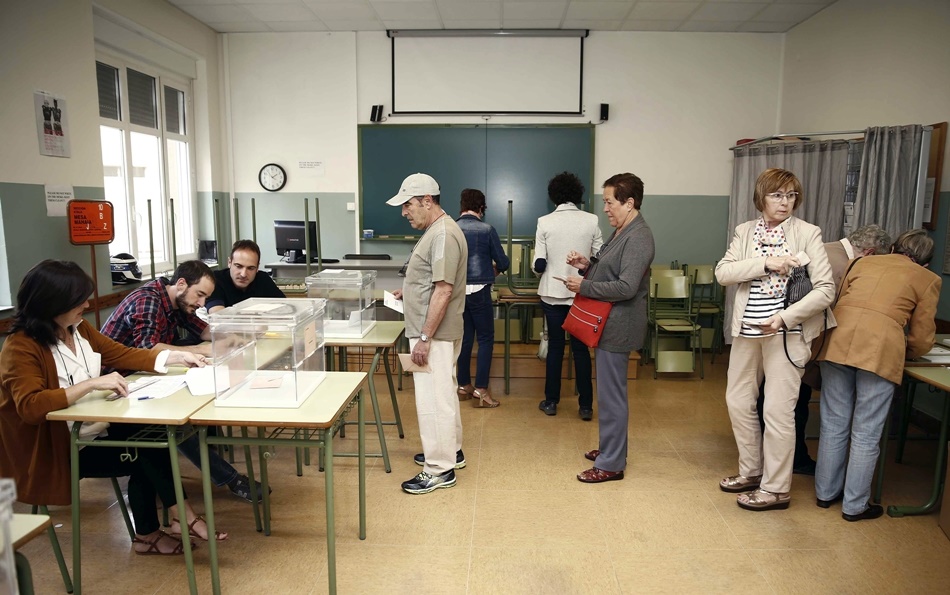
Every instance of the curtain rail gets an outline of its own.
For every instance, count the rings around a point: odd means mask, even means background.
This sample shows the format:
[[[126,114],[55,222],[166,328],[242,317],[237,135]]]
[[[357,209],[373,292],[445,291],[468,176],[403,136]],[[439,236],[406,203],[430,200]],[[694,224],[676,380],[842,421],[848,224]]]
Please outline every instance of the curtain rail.
[[[734,150],[741,147],[746,147],[770,140],[775,140],[785,138],[823,136],[845,134],[863,134],[867,131],[863,129],[861,130],[852,130],[825,132],[806,133],[794,134],[786,134],[772,135],[756,139],[747,143],[738,144],[728,149],[730,150]]]

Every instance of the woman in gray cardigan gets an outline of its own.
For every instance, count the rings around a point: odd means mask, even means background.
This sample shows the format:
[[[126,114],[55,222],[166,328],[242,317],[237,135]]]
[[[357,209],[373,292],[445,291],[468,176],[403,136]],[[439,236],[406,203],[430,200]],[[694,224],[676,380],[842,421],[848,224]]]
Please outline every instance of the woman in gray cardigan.
[[[593,467],[577,475],[579,482],[592,483],[623,479],[627,460],[629,411],[627,387],[627,374],[630,352],[642,348],[647,325],[647,303],[649,272],[655,253],[654,239],[651,230],[639,212],[642,203],[644,186],[641,179],[629,172],[612,176],[604,184],[604,211],[615,232],[592,261],[575,252],[568,253],[568,264],[582,271],[585,277],[566,277],[565,284],[570,291],[592,298],[613,303],[595,353],[598,374],[597,395],[599,410],[599,448],[586,452],[585,457],[595,463]]]

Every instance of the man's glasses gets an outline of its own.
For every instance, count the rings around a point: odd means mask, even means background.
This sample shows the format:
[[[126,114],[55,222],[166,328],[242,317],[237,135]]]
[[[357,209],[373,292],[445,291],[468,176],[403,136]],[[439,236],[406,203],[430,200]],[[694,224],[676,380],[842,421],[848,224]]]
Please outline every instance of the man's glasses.
[[[799,194],[798,192],[790,192],[786,193],[778,192],[774,192],[772,193],[766,194],[766,197],[772,201],[777,203],[781,202],[786,199],[790,202],[794,202],[798,198]]]

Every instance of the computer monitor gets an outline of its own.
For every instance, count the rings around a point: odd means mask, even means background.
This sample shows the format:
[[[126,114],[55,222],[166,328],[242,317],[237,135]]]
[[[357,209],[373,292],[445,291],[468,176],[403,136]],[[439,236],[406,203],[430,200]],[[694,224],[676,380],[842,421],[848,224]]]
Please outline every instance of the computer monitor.
[[[276,250],[279,255],[285,257],[286,262],[297,263],[306,262],[305,252],[306,248],[306,241],[304,233],[304,221],[280,220],[274,220]],[[317,230],[315,221],[309,221],[309,228],[310,256],[311,262],[315,261],[318,253],[317,244]]]

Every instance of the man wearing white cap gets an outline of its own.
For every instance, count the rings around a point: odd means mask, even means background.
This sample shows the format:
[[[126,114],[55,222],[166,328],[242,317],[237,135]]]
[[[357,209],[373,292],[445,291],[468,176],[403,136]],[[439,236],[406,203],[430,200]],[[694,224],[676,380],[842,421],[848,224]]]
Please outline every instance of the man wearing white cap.
[[[429,175],[418,173],[409,176],[404,180],[397,195],[386,202],[391,206],[399,206],[413,229],[425,231],[416,244],[407,263],[403,290],[394,292],[404,303],[406,335],[409,340],[413,364],[432,371],[414,373],[415,397],[423,453],[415,456],[415,461],[423,466],[423,471],[402,484],[402,489],[409,494],[422,494],[454,486],[456,482],[455,469],[466,466],[462,449],[462,428],[459,402],[456,396],[455,364],[461,347],[468,252],[465,236],[455,221],[439,206],[440,190],[438,183]]]

